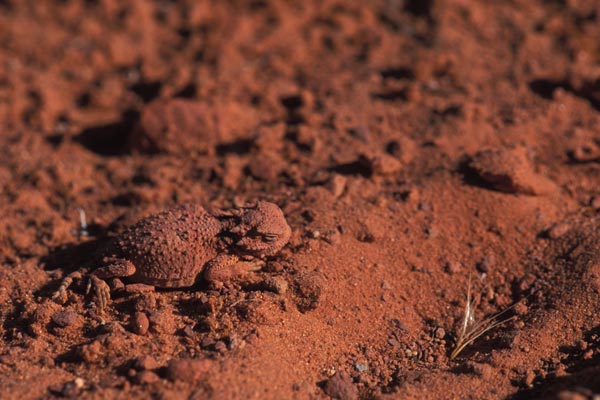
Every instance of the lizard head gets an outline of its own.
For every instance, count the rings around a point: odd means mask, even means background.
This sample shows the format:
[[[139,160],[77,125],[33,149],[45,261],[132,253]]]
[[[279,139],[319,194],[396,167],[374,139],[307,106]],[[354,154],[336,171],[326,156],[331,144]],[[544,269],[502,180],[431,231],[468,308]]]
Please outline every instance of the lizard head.
[[[235,250],[241,254],[261,258],[274,255],[284,247],[290,239],[291,233],[291,229],[287,223],[282,211],[278,206],[272,203],[263,201],[259,201],[253,207],[244,207],[239,210],[236,223],[228,232],[232,234],[238,239],[234,244]]]

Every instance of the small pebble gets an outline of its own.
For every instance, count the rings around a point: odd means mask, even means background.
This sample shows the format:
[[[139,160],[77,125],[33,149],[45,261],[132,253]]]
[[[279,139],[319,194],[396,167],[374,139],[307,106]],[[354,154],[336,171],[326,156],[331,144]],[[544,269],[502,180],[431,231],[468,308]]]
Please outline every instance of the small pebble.
[[[223,353],[227,351],[227,347],[225,343],[223,341],[219,341],[215,343],[214,348],[217,351],[221,353]]]
[[[529,149],[523,146],[512,148],[502,148],[483,150],[474,155],[469,164],[471,171],[478,175],[489,187],[505,193],[518,193],[530,195],[538,195],[547,194],[555,191],[556,189],[554,182],[542,175],[538,174],[529,159]]]
[[[341,234],[338,230],[334,230],[324,235],[324,240],[331,245],[338,245],[341,241]]]
[[[259,339],[259,335],[256,333],[251,333],[245,337],[245,342],[250,344],[254,344],[258,343]]]
[[[176,332],[176,327],[175,322],[172,315],[162,311],[156,311],[151,313],[148,319],[149,319],[151,329],[154,333],[161,334],[167,334],[172,335]]]
[[[548,236],[552,239],[557,239],[561,237],[565,234],[570,230],[571,226],[569,223],[565,222],[561,222],[556,224],[548,231]]]
[[[136,375],[135,380],[137,383],[142,384],[150,384],[156,382],[160,380],[159,376],[154,372],[150,371],[141,371]]]
[[[355,363],[355,369],[359,372],[364,372],[368,370],[368,365],[365,363]]]
[[[326,381],[323,389],[326,394],[335,399],[344,400],[354,400],[358,398],[358,391],[356,387],[353,383],[350,377],[343,373],[338,373]]]
[[[343,193],[346,187],[347,182],[347,178],[343,176],[338,174],[334,174],[331,178],[327,185],[327,189],[328,188],[335,198],[339,198]]]
[[[186,325],[183,330],[184,335],[188,337],[193,337],[194,335],[194,330],[192,326],[190,325]]]
[[[521,301],[514,306],[514,310],[517,315],[523,315],[527,313],[528,311],[528,307]]]
[[[208,359],[182,359],[178,360],[171,360],[166,368],[166,377],[173,381],[182,381],[190,383],[196,382],[206,374],[212,368],[212,361]]]
[[[279,175],[284,168],[283,162],[280,156],[276,153],[267,151],[260,154],[260,157],[256,157],[248,166],[248,170],[252,176],[258,180],[267,181],[271,181],[276,180]]]
[[[300,312],[304,313],[317,308],[322,296],[322,281],[319,273],[302,273],[296,275],[292,286],[292,290],[294,293],[295,302],[297,307]]]
[[[151,292],[146,293],[141,293],[137,299],[136,298],[135,307],[135,311],[144,311],[155,310],[157,305],[155,294]]]
[[[133,365],[135,369],[140,371],[147,370],[152,370],[156,369],[160,366],[156,359],[151,356],[147,355],[136,358],[135,361],[134,359]]]
[[[74,398],[79,396],[86,382],[81,378],[77,378],[70,382],[65,383],[63,387],[61,392],[62,396],[69,398]]]
[[[131,320],[130,327],[131,331],[139,335],[146,335],[148,331],[149,327],[149,322],[148,318],[145,313],[141,312],[135,312]]]
[[[394,157],[384,153],[379,154],[361,154],[358,162],[370,170],[372,174],[377,175],[385,175],[392,174],[398,171],[402,168],[402,163]]]
[[[273,277],[269,277],[265,279],[263,283],[265,287],[265,289],[274,292],[278,294],[283,294],[287,292],[288,288],[288,283],[283,277],[275,276]]]
[[[376,239],[372,232],[370,232],[366,227],[362,227],[364,228],[360,229],[357,235],[357,239],[361,242],[368,243],[372,243],[376,241]]]
[[[201,342],[201,347],[205,349],[209,348],[215,345],[216,342],[214,338],[210,337],[206,337],[208,338],[204,338]]]
[[[99,341],[96,340],[88,344],[81,346],[78,351],[80,358],[84,361],[88,363],[94,363],[98,361],[101,357],[103,353],[103,347]]]
[[[79,316],[77,312],[70,310],[60,311],[56,313],[52,316],[52,322],[60,327],[66,327],[74,324],[77,320]]]

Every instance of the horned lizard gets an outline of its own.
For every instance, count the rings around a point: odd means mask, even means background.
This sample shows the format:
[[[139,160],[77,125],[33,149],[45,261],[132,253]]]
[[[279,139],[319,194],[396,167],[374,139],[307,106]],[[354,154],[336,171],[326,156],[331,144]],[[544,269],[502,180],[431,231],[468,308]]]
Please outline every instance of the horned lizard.
[[[255,271],[261,268],[266,257],[274,255],[286,245],[291,235],[291,230],[280,208],[271,202],[259,201],[255,205],[210,213],[198,204],[187,203],[144,218],[111,240],[102,251],[98,267],[88,273],[82,270],[73,273],[64,278],[53,298],[63,298],[73,280],[89,275],[88,291],[93,287],[101,310],[110,302],[111,288],[105,280],[110,280],[112,289],[121,288],[128,292],[148,291],[156,288],[179,288],[193,286],[200,277],[211,282],[224,282],[251,271]],[[122,282],[121,278],[126,278],[127,285]]]

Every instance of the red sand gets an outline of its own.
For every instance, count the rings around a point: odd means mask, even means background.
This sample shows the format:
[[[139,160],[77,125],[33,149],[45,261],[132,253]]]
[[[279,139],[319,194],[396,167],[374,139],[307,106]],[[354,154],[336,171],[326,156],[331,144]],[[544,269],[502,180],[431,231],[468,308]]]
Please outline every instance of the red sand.
[[[205,399],[305,399],[542,398],[583,399],[600,390],[600,123],[600,2],[592,0],[479,2],[463,0],[345,1],[38,1],[0,0],[0,398],[5,399],[48,398]],[[65,275],[87,265],[105,241],[146,215],[189,201],[216,208],[261,199],[280,205],[293,231],[291,242],[260,271],[229,284],[116,296],[104,314],[97,311],[82,282],[75,284],[63,305],[49,299]],[[479,302],[478,319],[520,303],[507,314],[516,318],[484,335],[454,360],[449,359],[459,331],[470,276]],[[80,208],[88,220],[85,232],[80,228]]]

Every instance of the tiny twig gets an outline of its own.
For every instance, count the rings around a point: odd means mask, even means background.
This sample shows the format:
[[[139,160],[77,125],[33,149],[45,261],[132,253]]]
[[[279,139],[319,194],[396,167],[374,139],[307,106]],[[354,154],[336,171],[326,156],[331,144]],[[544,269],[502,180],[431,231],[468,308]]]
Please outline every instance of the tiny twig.
[[[78,209],[79,212],[80,220],[80,227],[79,234],[82,236],[88,236],[88,233],[87,228],[88,228],[85,211],[81,208]]]
[[[476,305],[471,293],[471,281],[470,277],[467,292],[467,298],[462,326],[456,345],[450,356],[450,359],[454,359],[468,346],[481,336],[496,327],[516,318],[516,316],[509,317],[501,320],[500,317],[510,310],[514,308],[518,302],[503,310],[480,321],[476,321],[474,313]]]

